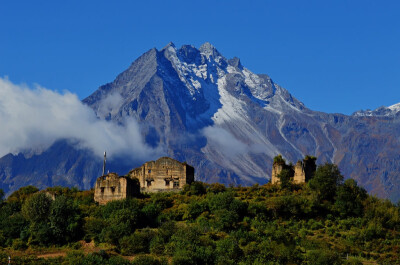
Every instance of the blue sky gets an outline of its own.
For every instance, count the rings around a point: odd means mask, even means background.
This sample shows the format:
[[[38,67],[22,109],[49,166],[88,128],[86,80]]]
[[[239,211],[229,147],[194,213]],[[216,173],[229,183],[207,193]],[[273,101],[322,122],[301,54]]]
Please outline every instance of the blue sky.
[[[349,114],[360,109],[374,109],[383,105],[388,106],[400,102],[400,1],[329,1],[217,1],[152,1],[18,1],[2,0],[0,4],[0,77],[8,76],[13,83],[39,84],[51,90],[62,91],[67,90],[77,94],[82,99],[94,92],[99,86],[111,81],[140,55],[153,47],[160,49],[172,40],[178,48],[185,43],[198,47],[206,41],[210,42],[227,58],[238,56],[245,67],[256,73],[265,73],[313,110]]]

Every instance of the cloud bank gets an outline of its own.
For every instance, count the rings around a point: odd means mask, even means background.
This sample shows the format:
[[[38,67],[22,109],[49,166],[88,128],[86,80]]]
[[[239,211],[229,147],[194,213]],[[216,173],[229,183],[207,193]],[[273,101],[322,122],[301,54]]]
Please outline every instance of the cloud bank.
[[[75,94],[69,92],[59,93],[37,86],[31,89],[25,85],[18,85],[14,84],[6,78],[0,78],[0,124],[2,129],[0,135],[0,157],[10,153],[16,153],[26,149],[43,150],[59,139],[73,139],[78,143],[76,148],[88,149],[98,156],[102,156],[105,149],[111,157],[121,155],[133,160],[151,158],[161,153],[160,148],[152,148],[146,145],[141,135],[138,123],[132,118],[126,120],[124,126],[98,119],[92,109],[82,103]],[[113,97],[108,102],[112,105],[119,101],[118,95]],[[107,105],[106,109],[111,107]]]

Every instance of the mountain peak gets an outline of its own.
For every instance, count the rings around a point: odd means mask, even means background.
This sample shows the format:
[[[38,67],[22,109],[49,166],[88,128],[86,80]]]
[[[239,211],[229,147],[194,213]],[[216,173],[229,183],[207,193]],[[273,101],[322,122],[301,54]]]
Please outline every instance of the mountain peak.
[[[206,42],[200,46],[199,51],[207,57],[212,57],[214,58],[221,55],[217,50],[211,43],[207,42]]]
[[[392,105],[387,108],[389,109],[396,112],[400,111],[400,103],[399,103]]]
[[[169,47],[176,48],[176,46],[175,45],[172,41],[168,43],[162,50],[168,49]]]
[[[238,57],[234,57],[234,58],[228,60],[228,62],[231,66],[240,68],[244,67],[241,64],[241,62],[239,58]]]
[[[352,115],[355,116],[392,116],[397,115],[400,111],[400,103],[398,103],[387,107],[383,106],[378,108],[374,110],[361,110],[353,113]]]

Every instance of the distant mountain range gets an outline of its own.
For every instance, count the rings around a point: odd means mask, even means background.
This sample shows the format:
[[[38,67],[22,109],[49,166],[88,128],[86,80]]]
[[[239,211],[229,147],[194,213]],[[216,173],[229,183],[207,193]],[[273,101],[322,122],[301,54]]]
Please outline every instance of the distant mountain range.
[[[396,201],[400,199],[400,104],[371,111],[359,111],[350,116],[339,114],[330,114],[311,110],[264,74],[255,74],[243,66],[238,58],[228,59],[209,43],[205,43],[198,49],[192,46],[185,45],[178,49],[171,43],[159,51],[154,48],[143,54],[112,82],[102,86],[82,102],[95,111],[98,118],[123,125],[128,117],[138,121],[147,146],[162,148],[163,153],[181,161],[185,161],[195,167],[197,180],[237,185],[248,185],[269,182],[273,157],[281,153],[287,160],[294,163],[306,155],[318,156],[317,163],[332,162],[338,164],[344,176],[354,178],[371,193]],[[95,180],[101,173],[101,162],[87,150],[75,149],[68,139],[61,139],[40,154],[30,155],[7,155],[0,159],[0,187],[9,193],[25,185],[32,184],[41,188],[53,185],[77,186],[86,189],[91,188]],[[113,171],[124,173],[143,162],[137,161],[130,164],[125,161],[114,159],[109,166]]]

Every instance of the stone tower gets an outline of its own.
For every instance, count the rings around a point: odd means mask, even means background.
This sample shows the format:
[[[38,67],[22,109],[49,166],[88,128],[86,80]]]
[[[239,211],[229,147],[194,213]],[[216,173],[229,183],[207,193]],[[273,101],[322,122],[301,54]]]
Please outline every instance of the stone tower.
[[[279,183],[280,180],[279,179],[277,176],[280,174],[284,167],[284,164],[274,162],[273,165],[272,169],[271,182],[272,184],[276,184]]]
[[[304,183],[311,179],[315,172],[316,168],[316,158],[311,156],[306,156],[303,161],[299,160],[294,166],[286,165],[286,161],[282,157],[281,155],[277,155],[274,159],[272,170],[271,179],[271,184],[278,184],[281,180],[277,177],[282,171],[284,169],[289,169],[292,175],[293,183]]]
[[[305,183],[306,181],[306,174],[304,169],[304,165],[302,161],[299,160],[294,167],[294,172],[293,183]]]

